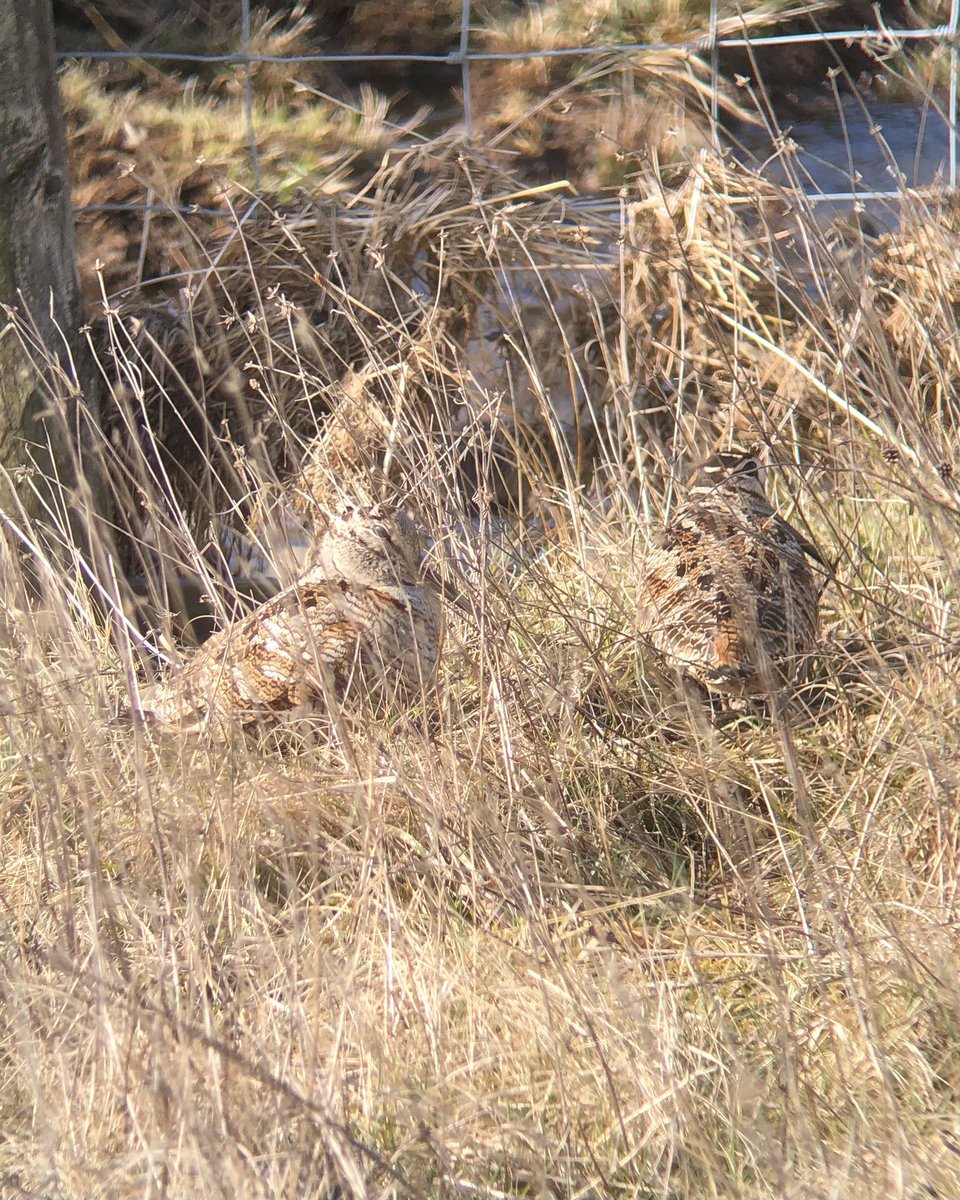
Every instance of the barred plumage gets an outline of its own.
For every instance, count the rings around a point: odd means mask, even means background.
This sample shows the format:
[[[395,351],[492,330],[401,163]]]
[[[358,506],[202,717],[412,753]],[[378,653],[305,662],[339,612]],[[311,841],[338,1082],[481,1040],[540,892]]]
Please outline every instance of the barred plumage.
[[[437,592],[424,577],[421,564],[423,549],[418,529],[407,515],[383,505],[350,509],[332,520],[317,546],[316,563],[291,586],[203,644],[190,661],[140,697],[145,718],[158,727],[189,729],[208,723],[214,726],[245,725],[301,706],[325,708],[359,691],[402,698],[421,693],[434,679],[440,651],[442,625]]]
[[[738,696],[768,694],[794,679],[801,661],[814,645],[819,629],[819,583],[808,559],[823,561],[815,547],[773,510],[764,493],[762,468],[754,456],[723,454],[706,461],[697,472],[685,498],[643,563],[638,609],[641,632],[673,667],[711,690]]]

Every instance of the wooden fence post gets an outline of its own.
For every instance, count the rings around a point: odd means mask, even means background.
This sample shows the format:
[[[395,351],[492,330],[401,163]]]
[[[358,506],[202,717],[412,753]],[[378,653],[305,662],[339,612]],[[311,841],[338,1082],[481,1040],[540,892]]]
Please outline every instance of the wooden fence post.
[[[103,481],[96,469],[88,470],[87,444],[98,417],[96,375],[79,331],[82,319],[62,109],[56,75],[51,0],[0,0],[0,325],[0,507],[8,514],[22,506],[33,517],[42,509],[31,482],[49,497],[55,492],[43,477],[55,478],[73,492],[82,518],[70,517],[76,533],[103,501]],[[47,356],[48,366],[38,370],[39,356]],[[39,465],[39,472],[29,470],[31,461]]]

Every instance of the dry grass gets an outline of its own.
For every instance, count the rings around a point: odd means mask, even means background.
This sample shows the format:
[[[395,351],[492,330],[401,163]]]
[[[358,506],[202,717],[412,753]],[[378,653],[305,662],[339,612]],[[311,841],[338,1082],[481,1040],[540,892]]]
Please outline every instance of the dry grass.
[[[209,213],[208,230],[216,226],[219,213],[244,208],[251,188],[270,196],[276,205],[298,205],[304,194],[342,203],[366,181],[387,154],[418,142],[433,105],[442,108],[433,125],[451,126],[449,111],[463,77],[453,67],[418,64],[407,77],[396,63],[358,66],[310,62],[255,62],[250,65],[141,59],[135,53],[228,55],[241,49],[241,20],[236,2],[174,4],[162,19],[123,0],[83,6],[78,19],[90,25],[85,35],[64,28],[60,40],[78,54],[90,48],[130,56],[68,65],[61,77],[76,204],[84,209],[78,225],[80,257],[89,301],[96,301],[95,264],[100,263],[109,292],[187,271],[195,254],[193,239],[174,210],[191,207]],[[565,176],[582,191],[620,184],[649,159],[682,170],[710,139],[712,73],[703,49],[710,9],[702,0],[664,5],[618,0],[565,0],[558,4],[522,6],[499,0],[472,8],[471,47],[478,52],[512,53],[607,47],[604,55],[476,61],[469,68],[477,133],[533,182]],[[257,7],[251,15],[249,52],[279,59],[322,54],[445,54],[458,50],[462,0],[413,7],[378,2],[345,6],[338,16],[300,4],[279,12]],[[720,6],[719,36],[767,32],[803,15],[826,13],[828,3],[779,0],[750,7]],[[757,116],[753,100],[728,81],[718,85],[720,116],[749,121]],[[620,54],[616,46],[660,42],[664,49]],[[117,213],[116,206],[139,206],[139,212]]]
[[[711,97],[715,86],[721,116],[749,122],[756,117],[752,107],[744,107],[731,79],[713,80],[708,55],[702,51],[710,24],[710,4],[677,0],[667,4],[616,0],[568,0],[559,4],[522,6],[507,17],[483,23],[474,38],[479,50],[501,54],[548,52],[584,47],[609,48],[608,55],[543,57],[478,61],[471,69],[473,101],[484,138],[512,152],[527,171],[569,174],[585,191],[619,184],[649,158],[661,164],[682,164],[710,141]],[[717,37],[747,36],[785,27],[793,17],[828,11],[830,4],[791,5],[788,0],[745,7],[720,5],[717,24]],[[656,45],[658,49],[618,53],[617,46]]]
[[[278,204],[289,203],[306,190],[318,201],[343,201],[372,171],[391,148],[415,138],[425,110],[403,118],[395,117],[386,98],[366,87],[346,101],[304,88],[279,103],[257,97],[248,116],[242,94],[181,84],[170,79],[147,88],[107,86],[109,69],[73,64],[60,75],[73,177],[73,203],[91,210],[82,214],[78,226],[79,255],[90,301],[96,298],[96,264],[100,263],[109,292],[157,278],[177,278],[196,252],[195,241],[177,210],[194,208],[207,215],[207,229],[215,229],[232,208],[246,208],[257,179],[251,154],[251,139],[256,141],[261,184]],[[116,206],[139,206],[141,211],[121,213],[111,210]]]
[[[652,174],[637,177],[618,215],[576,210],[564,190],[534,191],[479,154],[441,142],[390,161],[344,213],[259,214],[199,247],[178,300],[111,307],[95,330],[125,560],[140,561],[140,607],[106,566],[93,602],[77,557],[15,552],[42,535],[6,513],[0,818],[3,824],[0,1179],[10,1195],[241,1197],[370,1196],[911,1197],[956,1195],[960,1171],[957,885],[960,746],[956,428],[950,352],[960,333],[948,278],[951,213],[913,213],[852,272],[802,207],[708,157],[675,192]],[[136,673],[152,669],[150,649],[108,604],[149,625],[146,640],[177,654],[171,577],[208,593],[215,620],[244,602],[251,559],[276,575],[314,516],[310,500],[367,490],[405,495],[468,584],[465,611],[452,610],[439,702],[404,713],[356,713],[336,731],[304,723],[225,745],[156,739],[114,717]],[[807,685],[777,721],[762,712],[718,720],[679,704],[675,685],[633,636],[639,550],[688,461],[715,440],[765,443],[779,471],[779,502],[838,565],[825,595],[823,644]],[[342,432],[366,403],[376,410],[353,460]],[[249,542],[243,564],[227,541],[241,531]]]

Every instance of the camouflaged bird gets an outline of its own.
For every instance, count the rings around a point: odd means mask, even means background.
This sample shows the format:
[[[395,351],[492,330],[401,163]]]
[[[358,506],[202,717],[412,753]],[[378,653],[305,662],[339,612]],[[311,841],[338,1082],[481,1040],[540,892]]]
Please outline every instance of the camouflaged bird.
[[[638,603],[641,632],[673,667],[711,690],[737,697],[768,694],[792,680],[817,636],[820,586],[808,559],[824,562],[816,548],[775,512],[765,496],[763,470],[752,455],[722,454],[707,460],[696,472],[687,495],[645,559]]]
[[[410,517],[386,505],[350,508],[332,520],[318,542],[315,565],[283,591],[234,624],[211,637],[184,666],[141,695],[143,717],[154,727],[190,730],[206,725],[217,727],[242,726],[302,707],[328,710],[356,691],[401,699],[419,694],[433,682],[440,652],[442,625],[437,593],[422,570],[423,546],[417,529]]]

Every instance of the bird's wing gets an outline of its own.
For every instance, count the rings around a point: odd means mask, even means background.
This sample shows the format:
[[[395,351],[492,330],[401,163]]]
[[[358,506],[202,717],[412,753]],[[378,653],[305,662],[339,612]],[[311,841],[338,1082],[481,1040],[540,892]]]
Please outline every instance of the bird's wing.
[[[188,727],[208,717],[243,724],[272,712],[279,712],[332,691],[343,691],[357,662],[359,639],[357,626],[345,618],[338,597],[339,585],[316,581],[294,584],[228,628],[210,638],[186,665],[143,695],[143,709],[157,724]]]

